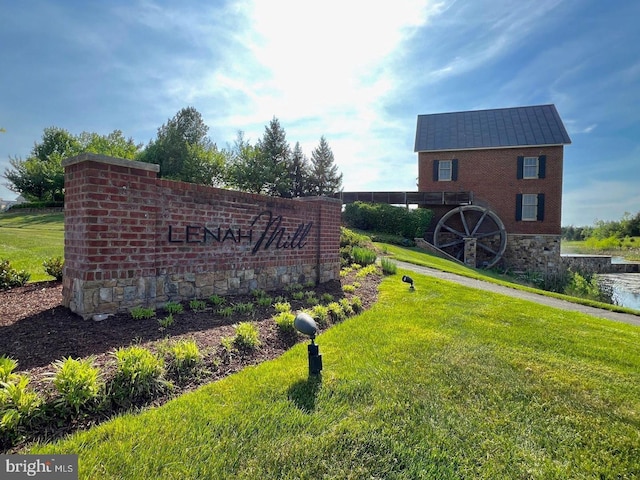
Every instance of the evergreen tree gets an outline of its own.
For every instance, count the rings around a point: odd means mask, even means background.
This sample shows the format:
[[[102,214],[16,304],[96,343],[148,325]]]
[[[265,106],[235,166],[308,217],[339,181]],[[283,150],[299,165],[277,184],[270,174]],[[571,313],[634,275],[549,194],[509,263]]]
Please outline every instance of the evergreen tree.
[[[324,136],[322,136],[319,145],[313,150],[311,158],[311,168],[308,192],[312,195],[331,195],[340,191],[342,187],[342,173],[338,174],[338,169],[334,162],[334,155]]]
[[[260,153],[263,168],[261,169],[265,176],[265,193],[272,196],[291,197],[292,193],[292,187],[290,175],[292,161],[290,147],[286,140],[286,134],[276,117],[274,117],[266,128],[262,139],[258,141],[257,148]]]
[[[308,161],[301,148],[297,141],[291,156],[291,169],[290,173],[291,185],[291,197],[299,197],[308,195],[309,181],[309,176],[310,174]]]

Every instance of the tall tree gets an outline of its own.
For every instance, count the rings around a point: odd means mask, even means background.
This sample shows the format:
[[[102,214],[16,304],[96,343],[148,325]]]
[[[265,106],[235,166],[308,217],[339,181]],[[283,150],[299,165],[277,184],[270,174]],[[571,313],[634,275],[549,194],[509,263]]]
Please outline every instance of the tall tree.
[[[310,174],[308,161],[301,148],[299,142],[296,143],[291,155],[291,167],[290,171],[291,187],[291,193],[293,197],[299,197],[307,195],[309,186],[308,183]]]
[[[313,150],[311,158],[311,168],[308,191],[312,195],[331,195],[339,191],[342,187],[342,173],[338,174],[338,168],[334,161],[334,155],[329,145],[324,136],[322,136],[319,145]]]
[[[277,118],[275,116],[266,128],[262,139],[258,141],[257,146],[264,166],[266,194],[274,196],[289,197],[292,195],[290,172],[291,168],[291,153],[289,145],[286,140],[286,133],[280,124]]]
[[[18,158],[10,158],[10,163],[13,168],[5,170],[4,176],[10,183],[6,185],[13,191],[20,194],[28,200],[59,201],[64,200],[64,173],[61,163],[63,159],[87,152],[108,155],[128,159],[133,159],[140,146],[135,144],[131,138],[125,139],[121,131],[117,130],[105,136],[94,133],[83,132],[77,136],[73,135],[64,129],[56,127],[49,127],[44,129],[42,139],[39,143],[35,143],[30,156],[25,160]]]
[[[158,129],[156,139],[151,141],[139,156],[139,160],[160,165],[160,176],[177,180],[211,185],[217,183],[222,174],[224,163],[224,156],[207,135],[208,129],[204,122],[200,113],[193,107],[186,107],[181,110]]]
[[[267,174],[265,165],[260,151],[248,141],[246,140],[242,131],[239,131],[233,146],[227,153],[227,163],[225,173],[225,182],[227,186],[252,193],[265,194],[267,189]]]

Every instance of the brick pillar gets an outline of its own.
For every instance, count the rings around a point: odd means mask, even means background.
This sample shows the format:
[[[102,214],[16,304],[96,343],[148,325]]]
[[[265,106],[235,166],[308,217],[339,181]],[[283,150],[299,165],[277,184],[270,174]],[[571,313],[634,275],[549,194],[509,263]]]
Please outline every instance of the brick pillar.
[[[121,311],[121,305],[144,304],[155,295],[155,254],[157,204],[156,179],[160,166],[92,154],[83,154],[62,161],[65,172],[65,266],[63,285],[63,305],[86,318],[98,313]]]
[[[340,243],[340,232],[342,203],[340,199],[325,197],[303,197],[295,200],[306,202],[311,202],[319,204],[317,226],[317,237],[318,239],[316,255],[317,275],[316,283],[324,283],[331,280],[339,279],[340,265],[340,255],[339,251]]]

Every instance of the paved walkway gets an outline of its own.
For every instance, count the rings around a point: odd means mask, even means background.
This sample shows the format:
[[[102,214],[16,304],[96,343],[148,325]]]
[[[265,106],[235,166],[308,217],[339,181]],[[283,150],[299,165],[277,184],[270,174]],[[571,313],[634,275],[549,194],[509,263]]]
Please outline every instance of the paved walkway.
[[[412,271],[429,276],[451,281],[466,286],[502,294],[539,303],[564,310],[580,312],[597,317],[608,319],[633,325],[640,326],[640,316],[629,314],[614,312],[587,306],[529,292],[507,287],[489,282],[470,278],[430,268],[399,261],[395,261],[400,268]]]

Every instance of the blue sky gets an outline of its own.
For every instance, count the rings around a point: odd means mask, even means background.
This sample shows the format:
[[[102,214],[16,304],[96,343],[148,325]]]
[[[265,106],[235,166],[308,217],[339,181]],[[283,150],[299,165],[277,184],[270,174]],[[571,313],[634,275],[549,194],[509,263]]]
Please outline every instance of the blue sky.
[[[3,3],[0,24],[0,128],[0,174],[9,166],[9,156],[26,158],[46,127],[57,126],[76,134],[86,131],[105,134],[117,129],[144,145],[155,136],[158,128],[182,108],[194,105],[210,128],[210,137],[222,148],[233,142],[239,129],[254,144],[274,116],[279,119],[292,146],[298,141],[308,156],[324,134],[342,173],[345,190],[416,190],[417,156],[413,151],[417,114],[555,103],[573,142],[565,148],[563,225],[589,225],[598,220],[619,220],[624,212],[640,212],[640,119],[640,2],[633,0],[456,0],[374,2],[361,0],[286,1],[196,1],[113,0],[104,2],[23,0]],[[1,185],[0,198],[11,199],[16,195]]]

